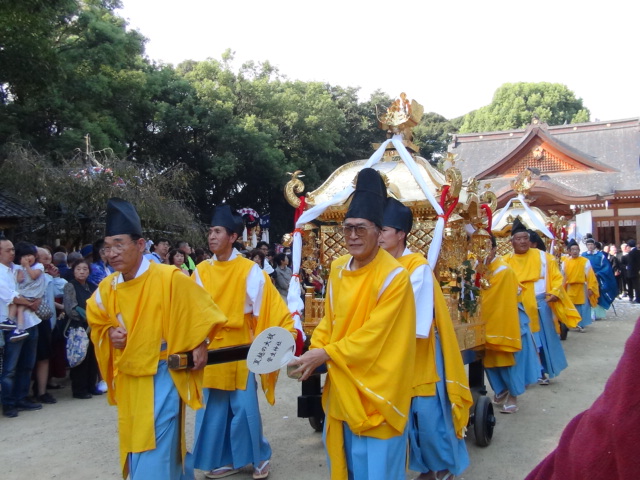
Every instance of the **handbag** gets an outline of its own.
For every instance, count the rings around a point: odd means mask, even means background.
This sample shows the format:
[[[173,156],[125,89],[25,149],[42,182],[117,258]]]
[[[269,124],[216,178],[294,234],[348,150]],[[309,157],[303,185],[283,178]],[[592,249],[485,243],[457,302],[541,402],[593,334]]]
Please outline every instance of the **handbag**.
[[[35,313],[41,320],[49,320],[53,314],[53,313],[47,302],[43,299]]]
[[[69,365],[72,368],[80,364],[85,358],[88,350],[89,340],[86,330],[80,326],[72,326],[68,328],[65,336],[67,337],[66,344],[66,354]]]

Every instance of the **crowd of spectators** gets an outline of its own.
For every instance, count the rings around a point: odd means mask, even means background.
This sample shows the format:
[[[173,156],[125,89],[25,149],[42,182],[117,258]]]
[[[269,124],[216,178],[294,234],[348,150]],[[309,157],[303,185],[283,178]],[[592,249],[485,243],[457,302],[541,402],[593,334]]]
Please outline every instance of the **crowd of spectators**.
[[[64,247],[36,246],[26,242],[14,243],[0,236],[0,382],[3,416],[16,417],[20,411],[41,409],[44,404],[56,404],[55,391],[70,383],[73,398],[86,400],[106,392],[107,386],[100,378],[93,347],[90,342],[85,360],[70,369],[66,357],[66,333],[70,327],[88,328],[85,309],[86,303],[102,279],[113,273],[103,249],[103,238],[70,252]],[[186,240],[172,242],[166,238],[159,238],[154,241],[148,239],[145,257],[151,261],[174,265],[187,275],[192,275],[197,264],[212,258],[208,248],[192,248]],[[235,246],[241,254],[259,264],[286,299],[286,286],[291,278],[291,254],[290,249],[260,241],[251,252],[241,242]],[[318,276],[314,283],[323,282]]]
[[[636,304],[640,303],[640,252],[637,247],[635,238],[625,243],[622,243],[619,250],[613,243],[605,246],[599,245],[596,241],[596,248],[600,249],[611,264],[618,286],[618,298],[622,299],[626,299]]]

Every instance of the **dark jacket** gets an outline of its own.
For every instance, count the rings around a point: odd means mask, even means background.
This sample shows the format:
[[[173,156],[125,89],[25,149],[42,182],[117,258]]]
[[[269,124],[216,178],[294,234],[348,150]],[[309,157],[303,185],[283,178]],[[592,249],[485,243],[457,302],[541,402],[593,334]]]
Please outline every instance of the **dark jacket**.
[[[640,276],[640,251],[636,246],[631,250],[630,250],[626,257],[627,269],[628,278],[635,278]]]
[[[613,272],[615,276],[619,276],[622,272],[623,267],[620,262],[620,259],[615,255],[609,255],[609,257],[608,258],[611,264]]]

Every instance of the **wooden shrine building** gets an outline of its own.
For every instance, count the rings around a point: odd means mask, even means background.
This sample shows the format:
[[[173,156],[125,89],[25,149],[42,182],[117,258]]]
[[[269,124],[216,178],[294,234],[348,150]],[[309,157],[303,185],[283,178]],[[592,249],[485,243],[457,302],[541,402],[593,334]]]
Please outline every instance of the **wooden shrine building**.
[[[520,173],[529,168],[535,182],[529,194],[532,205],[546,211],[555,211],[569,219],[580,213],[591,212],[591,231],[598,241],[619,244],[631,238],[640,239],[640,117],[631,119],[553,126],[549,126],[535,119],[526,129],[454,135],[448,151],[455,156],[453,161],[465,179],[475,177],[481,185],[489,183],[498,197],[498,206],[503,207],[515,194],[509,183]]]

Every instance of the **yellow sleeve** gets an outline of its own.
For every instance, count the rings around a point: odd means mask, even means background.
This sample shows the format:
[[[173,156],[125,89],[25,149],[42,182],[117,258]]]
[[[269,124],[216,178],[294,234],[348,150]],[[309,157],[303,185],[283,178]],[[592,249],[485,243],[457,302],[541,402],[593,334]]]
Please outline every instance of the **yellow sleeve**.
[[[563,288],[564,278],[562,274],[554,257],[549,254],[545,254],[547,258],[547,292],[556,296],[560,298]]]
[[[110,319],[106,312],[100,309],[95,300],[96,292],[92,296],[87,302],[87,320],[91,329],[90,334],[90,338],[94,345],[97,362],[102,376],[108,386],[107,395],[108,404],[116,405],[115,390],[113,387],[113,381],[115,376],[114,359],[115,350],[112,346],[109,335],[109,329],[112,327],[117,328],[119,325],[116,319]],[[100,290],[102,303],[108,301],[108,288]],[[104,281],[110,284],[110,277]]]
[[[297,334],[292,317],[286,304],[266,273],[262,272],[265,278],[265,282],[260,310],[256,326],[256,335],[268,328],[272,326],[279,326],[291,332],[295,341]],[[267,401],[272,405],[275,403],[275,386],[277,382],[279,370],[268,374],[261,374],[261,385]]]
[[[358,327],[340,339],[326,344],[324,348],[329,357],[328,364],[331,387],[329,394],[333,399],[326,401],[327,395],[323,394],[323,406],[329,409],[329,415],[338,418],[347,419],[353,433],[361,434],[375,428],[381,428],[385,435],[396,435],[404,431],[410,406],[415,358],[415,303],[408,273],[404,268],[395,277],[368,311],[366,318],[351,319]],[[359,296],[359,291],[341,292],[341,295]],[[330,317],[326,316],[323,321],[329,321]]]
[[[164,311],[169,313],[164,318],[165,324],[163,328],[166,338],[168,354],[192,351],[202,343],[206,337],[213,338],[228,320],[205,290],[175,268],[164,275],[170,276],[170,298],[164,300],[170,304],[165,306]],[[204,369],[195,370],[172,370],[171,375],[183,401],[192,409],[201,408],[202,392],[202,381]]]
[[[481,292],[481,313],[486,325],[486,349],[504,352],[515,352],[522,350],[518,309],[518,280],[511,268],[506,268],[492,276],[489,288]]]
[[[445,298],[438,284],[434,281],[434,299],[444,363],[447,394],[451,404],[454,427],[457,437],[463,439],[469,419],[469,411],[474,402],[469,385],[466,370],[460,353],[460,349]]]
[[[412,317],[413,330],[411,335],[407,335],[411,341],[406,343],[415,344],[415,302],[408,274],[405,269],[403,272],[397,275],[385,290],[364,325],[343,338],[324,347],[328,355],[334,360],[339,357],[345,365],[358,363],[364,365],[374,363],[378,358],[380,347],[385,344],[384,339],[395,323],[406,325],[408,322],[401,317],[408,314]],[[323,330],[330,319],[326,314],[321,323]],[[358,296],[358,292],[349,292],[350,295]],[[412,344],[411,351],[416,348]],[[401,352],[400,345],[396,345]],[[343,295],[348,293],[342,291]]]

